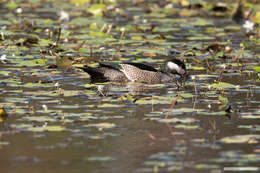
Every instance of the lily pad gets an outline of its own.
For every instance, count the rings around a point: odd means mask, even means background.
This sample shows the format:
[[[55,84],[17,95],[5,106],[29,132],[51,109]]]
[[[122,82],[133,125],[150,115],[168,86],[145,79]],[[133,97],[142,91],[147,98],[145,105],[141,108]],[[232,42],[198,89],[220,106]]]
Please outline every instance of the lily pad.
[[[103,156],[105,157],[87,157],[87,160],[90,161],[97,161],[104,162],[116,160],[115,158],[107,156]]]
[[[117,126],[113,123],[107,123],[106,122],[102,123],[93,124],[83,125],[86,127],[94,127],[100,129],[110,129],[115,127]]]
[[[253,135],[238,135],[227,137],[222,138],[218,141],[225,143],[247,143],[256,142],[256,140],[260,139],[260,135],[255,135],[251,134]]]
[[[193,118],[168,118],[166,119],[160,119],[156,120],[159,122],[166,123],[185,123],[183,124],[189,123],[187,124],[191,123],[194,123],[199,121]]]
[[[104,12],[106,6],[104,5],[106,4],[94,4],[90,6],[87,10],[87,11],[95,16],[103,17],[101,16],[103,16],[103,12]]]
[[[208,86],[211,88],[216,89],[233,89],[237,88],[237,86],[233,84],[225,82],[216,82]]]

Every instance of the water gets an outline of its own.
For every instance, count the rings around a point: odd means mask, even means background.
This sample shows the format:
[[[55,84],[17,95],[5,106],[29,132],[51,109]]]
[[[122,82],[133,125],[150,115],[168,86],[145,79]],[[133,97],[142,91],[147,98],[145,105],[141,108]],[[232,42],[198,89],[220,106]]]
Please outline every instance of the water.
[[[24,10],[20,15],[15,12],[18,7],[12,8],[6,1],[1,8],[2,32],[5,37],[1,42],[1,55],[7,55],[7,63],[1,61],[0,84],[0,105],[6,109],[8,117],[1,120],[0,129],[1,171],[6,172],[92,172],[212,172],[212,173],[237,171],[248,172],[258,172],[260,168],[259,123],[259,72],[255,71],[259,65],[259,52],[256,47],[258,43],[248,37],[244,31],[228,17],[218,18],[211,16],[207,18],[197,10],[190,10],[186,8],[166,7],[156,7],[157,3],[149,2],[145,5],[137,5],[130,2],[111,4],[121,9],[122,13],[108,11],[105,17],[93,17],[86,15],[87,5],[76,6],[70,2],[31,2],[35,9],[31,9],[28,2],[17,4]],[[155,67],[162,65],[165,59],[173,58],[172,52],[182,52],[176,55],[186,63],[190,76],[183,87],[178,89],[172,84],[151,85],[132,83],[101,83],[91,84],[87,73],[59,68],[46,68],[55,63],[54,50],[62,55],[70,54],[75,59],[84,59],[79,64],[86,63],[93,66],[96,61],[107,61],[116,62],[127,61],[147,63]],[[60,25],[58,20],[61,9],[70,14],[70,21],[62,23],[62,30],[59,45],[64,50],[50,48],[49,44],[53,44],[57,39],[57,29]],[[216,43],[230,47],[232,51],[217,50],[211,53],[205,50],[208,46]],[[30,36],[40,38],[36,44],[25,39]],[[158,24],[153,31],[149,30],[152,23]],[[114,27],[108,32],[109,28],[104,26],[114,23]],[[149,6],[155,5],[153,11],[147,12]],[[20,40],[14,39],[19,34],[24,34]],[[106,89],[101,92],[97,90],[100,85]],[[243,42],[244,50],[239,46]],[[259,40],[254,34],[253,39]],[[50,16],[48,10],[53,11]],[[86,41],[81,47],[82,41]],[[232,110],[228,110],[230,105]]]

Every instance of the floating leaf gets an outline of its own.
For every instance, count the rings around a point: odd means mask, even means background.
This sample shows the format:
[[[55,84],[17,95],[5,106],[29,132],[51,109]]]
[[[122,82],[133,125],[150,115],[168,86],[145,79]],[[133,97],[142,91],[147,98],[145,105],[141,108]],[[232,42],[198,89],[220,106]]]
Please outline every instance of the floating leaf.
[[[228,102],[228,98],[224,96],[219,95],[218,97],[219,101],[223,103],[223,104],[227,104]]]
[[[114,158],[109,156],[106,156],[102,157],[88,157],[87,160],[90,161],[102,161],[100,162],[110,161],[117,160]]]
[[[36,126],[32,124],[11,124],[11,127],[14,128],[19,129],[25,131],[38,132],[51,131],[49,132],[59,131],[63,131],[67,128],[60,126],[50,125]]]
[[[255,19],[256,23],[260,24],[260,14],[259,10],[256,14]]]
[[[120,104],[113,104],[105,103],[101,105],[98,105],[99,108],[103,108],[112,107],[124,107],[124,105]]]
[[[92,15],[102,17],[103,15],[103,11],[104,11],[106,6],[104,5],[106,4],[94,4],[90,6],[87,10],[88,12],[94,14]]]
[[[117,126],[113,123],[107,123],[106,122],[102,123],[93,124],[83,125],[86,127],[95,127],[101,129],[108,129],[116,127]]]
[[[248,115],[243,113],[241,117],[241,118],[246,119],[260,119],[260,115],[252,115],[251,113]]]
[[[70,0],[71,3],[76,4],[81,4],[79,5],[85,4],[91,2],[91,0]]]
[[[59,126],[53,126],[55,125],[49,126],[49,125],[45,127],[44,128],[45,131],[50,131],[52,132],[57,131],[55,132],[60,131],[64,131],[65,129],[65,127]]]
[[[253,66],[253,69],[258,72],[260,72],[260,66]]]
[[[159,96],[145,97],[141,99],[136,100],[136,102],[134,103],[139,104],[171,104],[172,102],[173,101],[177,99],[178,102],[182,102],[183,100],[182,98],[178,98],[178,99],[175,97],[171,95],[167,96]]]
[[[221,167],[218,165],[204,164],[196,164],[195,167],[197,169],[216,169]]]
[[[217,116],[221,115],[225,115],[228,113],[224,111],[218,111],[220,112],[216,111],[212,111],[214,112],[198,112],[198,114],[203,115],[217,115]]]
[[[260,131],[260,125],[239,125],[238,128],[243,128],[250,129],[252,131]]]
[[[79,95],[79,91],[69,90],[63,90],[63,92],[62,93],[64,97],[68,97],[77,96]]]
[[[260,135],[234,135],[236,136],[225,137],[221,139],[220,138],[220,142],[227,143],[250,143],[250,141],[257,141],[255,140],[260,139]]]
[[[168,118],[166,119],[158,119],[157,121],[164,123],[194,123],[199,121],[193,118]]]
[[[191,93],[183,93],[180,95],[184,98],[191,98],[195,96]]]
[[[215,58],[220,58],[224,57],[224,53],[225,52],[222,51],[218,52],[215,56]]]
[[[205,70],[205,67],[193,66],[192,65],[191,69],[196,70]]]
[[[4,145],[9,145],[10,143],[11,142],[4,141],[0,141],[0,147]]]
[[[198,129],[201,127],[198,125],[191,125],[181,124],[177,124],[179,125],[175,125],[174,128],[179,128],[189,130],[194,129]]]
[[[108,34],[103,32],[97,32],[99,31],[94,32],[96,31],[92,31],[88,34],[91,36],[96,37],[101,37],[112,38],[112,36]]]
[[[169,115],[179,115],[185,113],[195,113],[203,111],[203,109],[188,108],[177,108],[179,109],[175,108],[172,110],[171,109],[171,114]]]
[[[57,120],[55,118],[46,116],[29,116],[27,117],[23,117],[22,120],[30,121],[45,122],[56,122]]]
[[[13,1],[10,2],[6,4],[7,5],[5,6],[11,10],[13,10],[17,8],[18,7],[17,3],[16,3]]]
[[[224,82],[216,82],[212,84],[211,83],[210,87],[216,89],[221,89],[234,88],[238,88],[236,86],[230,83]]]

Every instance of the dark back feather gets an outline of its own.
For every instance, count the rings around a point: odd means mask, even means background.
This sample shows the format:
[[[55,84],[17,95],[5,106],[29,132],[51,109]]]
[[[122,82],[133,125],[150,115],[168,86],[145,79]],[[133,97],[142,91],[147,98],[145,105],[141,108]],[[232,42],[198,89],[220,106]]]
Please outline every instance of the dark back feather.
[[[144,64],[138,63],[123,63],[121,64],[126,64],[134,66],[142,70],[153,71],[151,72],[156,72],[159,71],[154,68],[150,66]]]
[[[100,68],[101,67],[105,67],[106,68],[115,70],[120,71],[120,70],[113,65],[105,63],[99,63]]]

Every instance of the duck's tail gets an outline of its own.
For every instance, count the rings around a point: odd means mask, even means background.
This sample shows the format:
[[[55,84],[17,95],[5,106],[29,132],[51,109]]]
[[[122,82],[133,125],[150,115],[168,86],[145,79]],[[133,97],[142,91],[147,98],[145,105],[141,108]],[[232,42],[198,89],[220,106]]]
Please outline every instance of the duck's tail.
[[[81,69],[85,72],[87,72],[90,76],[92,80],[97,80],[95,79],[102,80],[106,80],[105,76],[104,78],[104,73],[97,68],[89,67],[90,66],[86,66],[82,67],[77,67],[80,69]]]

